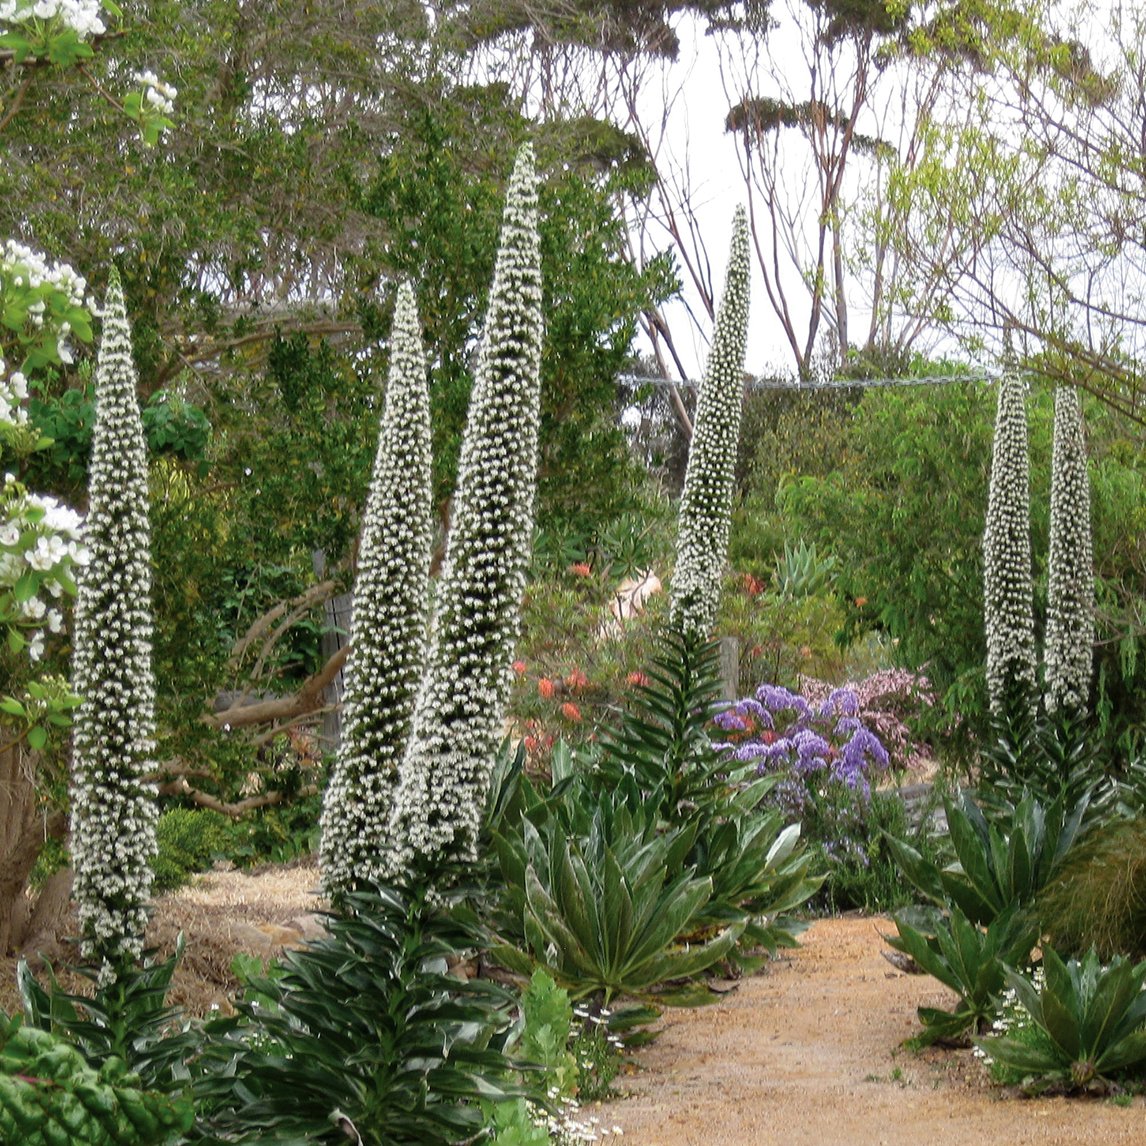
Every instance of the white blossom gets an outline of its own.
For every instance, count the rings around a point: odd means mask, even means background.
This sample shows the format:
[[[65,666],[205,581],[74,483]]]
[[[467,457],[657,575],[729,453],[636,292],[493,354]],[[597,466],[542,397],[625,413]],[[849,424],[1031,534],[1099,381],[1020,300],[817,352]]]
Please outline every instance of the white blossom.
[[[1024,383],[1016,376],[1008,375],[1000,382],[983,550],[984,556],[984,608],[987,649],[987,683],[992,713],[1002,713],[1010,696],[1021,703],[1033,703],[1036,682],[1030,528],[1029,469]]]
[[[383,858],[399,765],[408,738],[418,683],[424,666],[432,531],[431,435],[426,365],[413,289],[404,282],[399,289],[392,331],[389,376],[372,479],[366,507],[354,593],[351,651],[346,670],[342,740],[323,804],[320,854],[325,888],[331,893],[348,892],[358,885],[383,878]]]
[[[107,31],[102,19],[102,5],[99,0],[0,0],[0,21],[15,24],[24,23],[34,19],[45,22],[58,21],[62,26],[72,29],[81,40]]]
[[[537,185],[532,148],[527,145],[520,150],[508,188],[499,247],[460,457],[454,516],[433,622],[425,677],[417,699],[411,737],[402,762],[393,818],[390,875],[408,878],[419,866],[433,868],[442,861],[473,859],[482,811],[511,682],[513,651],[530,552],[537,467],[542,332],[540,246],[537,224]]]
[[[119,276],[113,271],[109,283],[95,384],[96,408],[89,475],[89,514],[85,531],[91,561],[80,571],[75,618],[74,689],[83,698],[74,722],[74,754],[71,792],[74,893],[79,909],[85,954],[100,963],[105,979],[141,952],[152,874],[157,814],[154,787],[144,779],[154,768],[154,684],[152,672],[147,464],[128,326]]]
[[[1048,712],[1085,710],[1088,698],[1093,664],[1094,622],[1094,584],[1090,513],[1090,495],[1084,427],[1079,394],[1073,386],[1059,386],[1056,391],[1051,486],[1048,611],[1045,652],[1045,703]]]
[[[174,101],[178,93],[177,88],[161,80],[153,71],[148,70],[141,72],[136,72],[133,77],[134,81],[144,89],[143,100],[157,111],[164,115],[172,115],[174,108]]]
[[[716,318],[713,340],[700,393],[679,515],[676,565],[672,581],[671,621],[681,634],[707,639],[716,616],[728,544],[734,476],[743,397],[743,373],[749,311],[749,258],[747,220],[743,206],[735,214],[725,287]]]

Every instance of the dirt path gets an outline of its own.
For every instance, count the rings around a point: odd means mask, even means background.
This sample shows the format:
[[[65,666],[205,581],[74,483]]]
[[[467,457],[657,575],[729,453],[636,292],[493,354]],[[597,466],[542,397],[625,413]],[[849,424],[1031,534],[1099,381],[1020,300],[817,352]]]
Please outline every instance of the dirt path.
[[[659,1040],[639,1053],[640,1070],[621,1081],[628,1095],[619,1101],[586,1109],[605,1126],[621,1125],[627,1146],[750,1146],[776,1143],[785,1146],[976,1146],[980,1144],[1059,1146],[1142,1146],[1146,1141],[1146,1101],[1138,1097],[1129,1108],[1102,1101],[1053,1099],[1028,1100],[999,1094],[967,1052],[931,1052],[920,1056],[897,1047],[918,1029],[916,1006],[950,1005],[948,993],[931,978],[901,974],[882,958],[880,932],[892,926],[876,918],[817,921],[802,937],[802,948],[710,1007],[670,1012]]]

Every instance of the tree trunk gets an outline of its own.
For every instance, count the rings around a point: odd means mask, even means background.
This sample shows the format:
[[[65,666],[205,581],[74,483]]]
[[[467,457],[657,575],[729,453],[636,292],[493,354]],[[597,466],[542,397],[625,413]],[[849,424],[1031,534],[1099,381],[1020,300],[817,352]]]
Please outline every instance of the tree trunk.
[[[47,839],[63,837],[67,818],[60,812],[44,813],[37,800],[35,786],[35,754],[27,751],[18,743],[0,748],[0,953],[8,954],[16,952],[24,941],[32,911],[25,894],[28,878]]]

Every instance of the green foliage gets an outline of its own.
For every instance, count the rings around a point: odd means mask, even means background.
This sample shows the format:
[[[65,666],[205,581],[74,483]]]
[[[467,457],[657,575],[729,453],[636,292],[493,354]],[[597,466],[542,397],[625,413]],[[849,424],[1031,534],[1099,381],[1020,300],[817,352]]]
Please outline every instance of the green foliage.
[[[809,802],[802,816],[802,833],[816,868],[827,872],[823,887],[812,901],[814,908],[834,914],[857,909],[867,913],[887,912],[913,902],[911,887],[906,884],[889,840],[902,839],[930,862],[937,860],[940,843],[930,828],[930,813],[926,811],[915,829],[910,826],[903,801],[896,791],[875,790],[867,798],[837,781],[822,788],[822,799]]]
[[[519,1057],[542,1068],[547,1086],[555,1087],[563,1095],[572,1095],[577,1087],[577,1062],[569,1048],[573,1011],[568,992],[559,986],[545,970],[537,968],[521,997],[523,1027],[517,1053]]]
[[[1118,781],[1104,770],[1101,742],[1092,721],[1082,713],[1063,711],[1050,715],[1032,712],[1026,703],[1014,704],[990,722],[993,739],[981,749],[977,794],[984,807],[997,808],[1019,803],[1025,792],[1034,795],[1045,807],[1060,799],[1066,807],[1076,807],[1085,799],[1087,824],[1109,813],[1118,793]]]
[[[613,1084],[622,1066],[621,1039],[610,1031],[611,1013],[605,1008],[596,1013],[581,1011],[581,1026],[573,1039],[572,1048],[577,1068],[577,1093],[582,1102],[608,1101],[619,1096]]]
[[[969,1030],[978,1033],[985,1028],[996,1011],[998,998],[1004,987],[1007,964],[1026,964],[1039,935],[1038,924],[1019,908],[1013,906],[994,916],[985,928],[980,927],[953,904],[948,914],[932,919],[926,930],[911,925],[908,911],[893,915],[899,935],[885,937],[890,946],[910,956],[922,969],[959,995],[959,1004],[951,1011],[922,1006],[917,1011],[925,1029],[916,1041],[921,1045],[960,1038]]]
[[[1118,954],[1139,959],[1146,957],[1146,824],[1140,819],[1113,818],[1095,826],[1071,852],[1060,869],[1037,898],[1037,913],[1051,944],[1063,955],[1080,956],[1092,947],[1104,961]]]
[[[185,1063],[199,1046],[198,1037],[166,1001],[174,971],[183,953],[181,938],[173,956],[161,962],[146,954],[142,962],[123,969],[112,984],[100,984],[98,968],[80,967],[78,972],[96,985],[90,994],[70,994],[61,987],[49,965],[49,987],[42,986],[24,960],[19,963],[16,975],[28,1025],[67,1038],[88,1061],[97,1064],[119,1061],[141,1079],[145,1088],[171,1092],[182,1089],[189,1075]]]
[[[154,872],[153,893],[160,894],[184,886],[193,874],[207,870],[213,860],[225,850],[228,835],[226,818],[212,810],[172,807],[161,813],[156,830],[158,852],[152,863]]]
[[[896,643],[897,661],[911,668],[925,665],[936,690],[954,705],[953,685],[977,672],[972,688],[958,694],[958,714],[968,735],[985,713],[986,694],[981,675],[985,657],[980,546],[986,502],[994,411],[993,392],[979,383],[867,390],[848,418],[842,444],[828,466],[812,447],[809,470],[797,470],[784,480],[775,497],[775,512],[785,524],[785,533],[816,544],[818,554],[837,556],[836,588],[847,607],[845,632],[849,640],[874,625]],[[1032,489],[1047,487],[1051,409],[1045,395],[1037,393],[1030,409]],[[1033,506],[1035,536],[1045,534],[1046,508],[1038,499]]]
[[[830,584],[835,572],[836,558],[832,556],[823,557],[818,554],[814,543],[807,545],[802,538],[794,548],[785,540],[783,553],[777,557],[774,570],[775,590],[780,597],[790,599],[812,596],[823,592]]]
[[[714,645],[668,634],[646,684],[633,688],[630,709],[579,759],[563,748],[553,754],[551,787],[541,791],[521,772],[523,753],[514,761],[502,755],[487,822],[500,863],[502,905],[499,923],[503,936],[520,947],[499,949],[499,956],[523,972],[532,966],[526,952],[555,973],[574,995],[647,994],[665,980],[694,976],[722,958],[745,959],[740,948],[792,946],[794,926],[786,915],[813,894],[821,882],[808,855],[798,844],[798,829],[785,829],[780,813],[758,807],[771,781],[751,781],[746,767],[733,768],[712,746],[709,729],[716,692]]]
[[[980,1046],[998,1063],[1023,1075],[1027,1089],[1039,1091],[1053,1087],[1065,1091],[1109,1091],[1119,1077],[1146,1064],[1146,993],[1146,962],[1135,965],[1118,955],[1104,968],[1093,949],[1080,960],[1065,962],[1050,946],[1043,949],[1044,983],[1038,991],[1027,978],[1008,969],[1006,980],[1044,1038],[1037,1043],[1007,1037],[982,1039]]]
[[[726,764],[712,746],[708,726],[720,691],[717,644],[693,637],[682,637],[667,627],[662,636],[663,646],[645,673],[649,683],[635,686],[632,704],[622,715],[616,727],[601,731],[601,749],[594,762],[603,783],[614,787],[625,775],[631,776],[659,814],[671,822],[677,820],[683,805],[700,803],[712,797]]]
[[[958,907],[973,923],[986,925],[1012,907],[1028,907],[1059,868],[1078,834],[1086,806],[1085,798],[1068,811],[1061,797],[1046,808],[1030,795],[1013,808],[1006,819],[989,822],[970,796],[963,792],[959,802],[945,801],[949,833],[958,863],[941,869],[903,841],[888,836],[887,840],[906,878],[928,899],[937,905]]]
[[[735,637],[739,642],[741,680],[768,681],[798,689],[801,675],[831,680],[842,678],[846,670],[845,652],[839,639],[846,623],[847,613],[835,593],[827,590],[809,595],[787,595],[768,588],[749,573],[733,580],[726,578],[722,605],[716,628],[721,635]]]
[[[285,956],[281,975],[253,979],[250,987],[273,1004],[239,1003],[240,1017],[212,1022],[196,1093],[205,1131],[227,1140],[259,1126],[263,1142],[341,1142],[353,1129],[365,1144],[450,1144],[478,1133],[485,1123],[479,1100],[499,1101],[521,1091],[506,1081],[509,1064],[503,1051],[510,1026],[511,995],[491,981],[457,979],[447,973],[452,962],[482,943],[461,906],[433,908],[421,896],[380,887],[346,895],[343,915],[328,919],[329,937]]]
[[[25,1025],[0,1013],[0,1141],[29,1146],[158,1146],[179,1141],[195,1120],[190,1102],[143,1090],[138,1075],[129,1073],[118,1059],[108,1059],[97,1070],[88,1065],[81,1053],[60,1036]]]
[[[577,997],[600,992],[606,1003],[618,995],[645,995],[664,981],[694,976],[726,956],[742,933],[744,921],[735,922],[710,941],[685,948],[677,945],[678,938],[697,926],[699,913],[712,895],[712,882],[684,868],[684,858],[695,837],[695,827],[661,832],[656,807],[642,801],[631,777],[614,791],[603,790],[580,805],[567,805],[578,821],[568,824],[555,815],[538,827],[525,818],[518,838],[494,835],[513,915],[520,918],[526,949]],[[500,948],[497,956],[515,969],[527,970],[531,960],[511,948]]]

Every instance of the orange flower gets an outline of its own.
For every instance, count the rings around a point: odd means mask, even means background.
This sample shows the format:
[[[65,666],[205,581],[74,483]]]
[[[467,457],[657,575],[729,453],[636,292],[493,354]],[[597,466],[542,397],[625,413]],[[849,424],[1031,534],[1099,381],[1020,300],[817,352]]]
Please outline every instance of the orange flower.
[[[860,596],[855,598],[854,603],[857,608],[863,608],[867,603],[867,597]]]
[[[586,578],[592,576],[592,570],[590,564],[586,562],[575,563],[570,566],[570,571],[579,576]]]
[[[534,754],[539,748],[539,742],[536,736],[530,735],[524,736],[524,745],[527,751]]]
[[[566,678],[566,685],[572,690],[576,691],[585,687],[590,683],[587,677],[580,669],[575,669],[570,672]]]
[[[626,679],[628,684],[634,686],[647,686],[649,683],[649,679],[644,673],[637,671],[629,673]]]
[[[576,722],[582,720],[582,715],[577,705],[571,702],[565,702],[561,707],[561,714],[571,721]]]
[[[553,681],[548,678],[544,677],[538,680],[538,691],[541,696],[546,699],[552,699],[556,691],[556,687]]]
[[[514,661],[512,665],[513,670],[518,676],[523,675],[526,671],[526,665],[524,661],[519,659]]]

